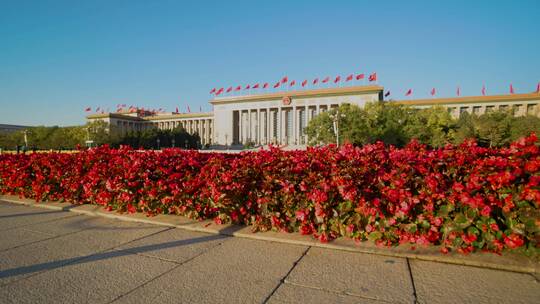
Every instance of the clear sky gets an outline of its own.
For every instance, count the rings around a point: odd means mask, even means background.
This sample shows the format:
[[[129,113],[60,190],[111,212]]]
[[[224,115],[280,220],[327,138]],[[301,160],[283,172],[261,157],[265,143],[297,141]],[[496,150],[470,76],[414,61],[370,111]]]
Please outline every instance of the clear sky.
[[[437,96],[455,96],[456,88],[460,85],[462,95],[479,95],[484,83],[489,94],[507,93],[510,82],[518,93],[532,92],[540,80],[540,1],[479,1],[398,1],[201,1],[110,1],[32,1],[0,0],[0,123],[39,125],[72,125],[85,123],[85,106],[115,109],[119,103],[172,110],[178,105],[183,112],[188,104],[192,110],[211,110],[209,90],[214,87],[253,84],[259,82],[275,82],[285,75],[297,81],[319,77],[377,72],[380,84],[390,91],[393,99],[403,99],[406,89],[413,89],[413,98],[427,98],[432,87],[437,88]]]

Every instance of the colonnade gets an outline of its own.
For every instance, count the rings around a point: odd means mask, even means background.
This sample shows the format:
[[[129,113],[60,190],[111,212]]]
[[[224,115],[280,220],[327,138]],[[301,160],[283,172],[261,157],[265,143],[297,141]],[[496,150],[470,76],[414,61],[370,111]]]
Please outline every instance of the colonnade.
[[[201,140],[201,145],[212,144],[213,124],[213,119],[203,118],[191,118],[189,119],[173,120],[169,121],[155,122],[153,123],[156,128],[163,130],[171,130],[177,127],[181,126],[187,133],[192,134],[198,134]]]
[[[306,145],[309,139],[304,130],[310,121],[317,115],[332,108],[340,106],[337,104],[314,105],[297,105],[249,109],[233,111],[233,144],[271,144]]]

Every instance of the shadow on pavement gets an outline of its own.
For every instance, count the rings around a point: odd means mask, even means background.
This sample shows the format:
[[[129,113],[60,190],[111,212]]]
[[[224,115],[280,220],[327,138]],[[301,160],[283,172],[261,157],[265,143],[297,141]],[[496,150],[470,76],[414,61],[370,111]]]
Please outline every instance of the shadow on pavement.
[[[0,279],[18,275],[21,275],[50,270],[74,264],[81,264],[119,257],[135,254],[170,248],[195,244],[210,241],[229,238],[229,236],[219,234],[221,235],[211,235],[200,237],[157,244],[140,246],[127,249],[115,250],[101,253],[93,254],[55,261],[9,269],[0,271]],[[234,226],[223,229],[223,232],[229,233],[242,228]],[[156,234],[153,234],[146,237],[150,237]]]
[[[48,214],[61,213],[65,211],[45,211],[43,212],[25,213],[21,213],[4,215],[0,215],[0,219],[3,218],[21,217],[28,216],[41,215]]]

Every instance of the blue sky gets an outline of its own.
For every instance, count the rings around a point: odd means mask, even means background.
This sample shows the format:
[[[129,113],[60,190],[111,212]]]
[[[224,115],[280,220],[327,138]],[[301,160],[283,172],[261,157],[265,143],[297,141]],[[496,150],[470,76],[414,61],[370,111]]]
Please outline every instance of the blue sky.
[[[462,95],[479,95],[484,83],[489,94],[507,93],[510,82],[518,93],[533,91],[540,80],[540,1],[517,1],[244,1],[14,1],[0,0],[0,123],[39,125],[75,125],[84,123],[84,108],[99,106],[112,109],[119,103],[172,110],[176,107],[211,110],[209,90],[214,87],[253,84],[259,82],[274,82],[286,75],[298,81],[319,77],[377,72],[380,84],[390,91],[394,99],[403,99],[406,89],[413,88],[413,98],[427,98],[432,87],[437,88],[437,96],[455,96],[456,87],[460,85]]]

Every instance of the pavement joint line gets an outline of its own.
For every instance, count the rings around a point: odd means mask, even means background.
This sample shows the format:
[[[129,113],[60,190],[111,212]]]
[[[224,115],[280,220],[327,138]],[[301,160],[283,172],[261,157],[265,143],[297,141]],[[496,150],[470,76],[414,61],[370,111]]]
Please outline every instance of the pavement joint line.
[[[122,298],[128,295],[138,289],[147,285],[165,275],[175,270],[188,263],[205,254],[211,250],[223,244],[223,242],[219,242],[219,243],[207,249],[192,257],[181,262],[175,262],[176,266],[172,267],[172,268],[141,284],[137,286],[125,293],[121,295],[120,295],[111,301],[106,304],[110,304],[117,301]],[[160,260],[162,259],[157,259]]]
[[[46,241],[51,240],[62,237],[67,236],[81,232],[88,230],[93,229],[93,227],[87,227],[89,228],[84,228],[79,230],[66,233],[58,235],[51,235],[51,237],[45,239],[34,241],[29,243],[23,244],[9,248],[4,249],[0,251],[0,252],[4,252],[7,251],[26,246]],[[29,230],[29,231],[36,232],[36,231]],[[39,223],[40,224],[44,222]]]
[[[0,285],[2,287],[10,285],[18,282],[23,280],[27,280],[33,277],[56,269],[62,267],[68,266],[72,264],[77,263],[81,261],[94,255],[106,253],[107,252],[113,250],[118,247],[123,246],[132,242],[140,240],[148,236],[156,235],[156,234],[175,228],[169,228],[140,237],[115,246],[81,256],[75,257],[65,263],[61,264],[57,267],[49,269],[37,271],[31,274]],[[91,227],[85,229],[73,232],[62,236],[78,233],[92,228]]]
[[[9,231],[17,229],[21,229],[27,227],[39,224],[43,224],[56,221],[62,219],[72,218],[78,216],[77,214],[73,214],[71,215],[67,215],[61,218],[58,218],[41,221],[31,223],[13,227],[8,228],[3,230],[5,233],[5,231]],[[58,211],[59,213],[65,211]]]
[[[371,297],[365,295],[361,295],[356,293],[352,293],[345,291],[341,291],[337,290],[329,289],[322,287],[307,285],[302,284],[295,282],[289,281],[285,281],[284,284],[301,287],[309,289],[317,290],[325,292],[343,296],[349,296],[363,299],[374,300],[379,302],[390,303],[395,303],[390,301],[382,299]]]
[[[413,293],[414,303],[418,303],[418,298],[415,283],[413,274],[412,269],[409,258],[406,258],[406,261],[411,282],[413,290]]]
[[[278,284],[277,285],[263,302],[263,304],[267,303],[279,288],[281,286],[286,282],[287,278],[292,272],[295,268],[306,255],[311,248],[311,246],[308,246],[296,261],[293,262],[293,264],[287,273],[280,279]]]
[[[361,247],[354,247],[330,243],[323,243],[313,242],[295,239],[279,238],[256,233],[250,234],[234,231],[229,233],[226,229],[218,230],[197,225],[187,224],[174,224],[161,221],[156,219],[131,217],[124,214],[110,214],[93,210],[81,210],[76,207],[85,205],[72,205],[73,207],[68,208],[60,206],[48,206],[43,203],[37,203],[26,201],[21,201],[4,195],[0,195],[0,199],[12,203],[45,208],[67,211],[94,216],[97,216],[132,222],[139,222],[149,224],[176,228],[191,231],[230,236],[289,244],[295,245],[316,247],[326,249],[345,251],[364,254],[370,254],[398,258],[406,258],[414,260],[424,261],[479,268],[520,273],[540,274],[540,263],[536,262],[531,263],[518,265],[501,262],[496,262],[468,259],[464,257],[443,256],[426,253],[409,253],[401,251],[381,250],[377,248]],[[247,226],[238,226],[242,228]]]

